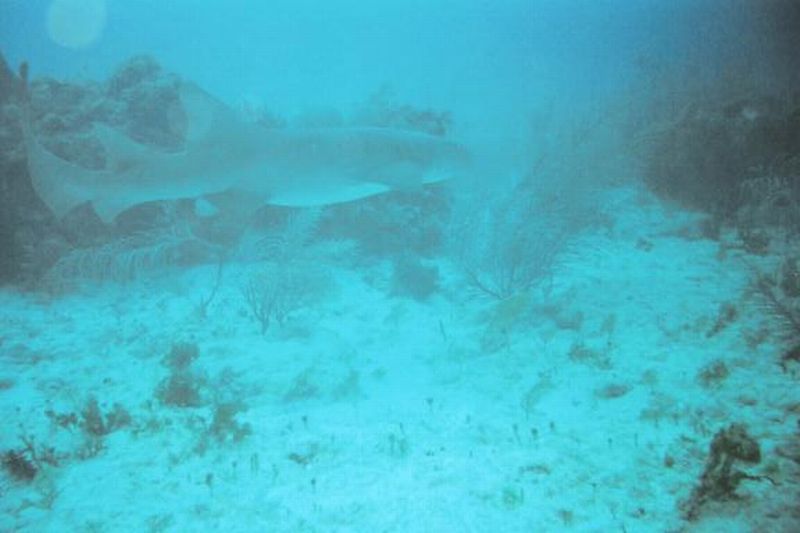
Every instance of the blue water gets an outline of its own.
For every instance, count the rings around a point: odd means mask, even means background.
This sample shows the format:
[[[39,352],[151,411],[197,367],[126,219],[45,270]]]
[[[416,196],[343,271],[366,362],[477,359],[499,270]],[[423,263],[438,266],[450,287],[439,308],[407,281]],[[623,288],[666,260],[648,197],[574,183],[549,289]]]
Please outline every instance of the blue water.
[[[546,98],[582,102],[625,87],[637,57],[660,61],[708,60],[712,64],[715,55],[737,54],[747,2],[734,2],[721,17],[717,2],[572,2],[507,1],[496,3],[460,0],[433,2],[359,2],[273,1],[262,5],[246,1],[103,2],[106,16],[98,39],[78,51],[54,44],[43,21],[49,1],[26,2],[5,1],[0,29],[5,37],[4,51],[13,65],[27,59],[35,73],[69,79],[102,79],[132,54],[152,54],[169,69],[197,82],[228,102],[251,94],[269,103],[272,108],[291,113],[313,106],[341,108],[359,101],[383,84],[391,85],[403,99],[421,106],[447,107],[465,115],[462,121],[480,120],[481,128],[513,126],[521,113]],[[476,116],[480,108],[492,111]]]
[[[800,10],[792,0],[499,0],[168,0],[0,0],[0,209],[0,453],[0,531],[799,531],[800,438],[796,430],[800,295],[800,68]]]

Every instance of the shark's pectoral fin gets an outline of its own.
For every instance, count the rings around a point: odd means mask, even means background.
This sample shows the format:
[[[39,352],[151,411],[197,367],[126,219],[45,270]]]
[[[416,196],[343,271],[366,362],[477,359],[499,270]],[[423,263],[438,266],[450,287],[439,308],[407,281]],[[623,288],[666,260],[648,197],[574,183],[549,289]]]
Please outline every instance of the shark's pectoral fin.
[[[384,183],[368,181],[358,181],[350,179],[332,179],[316,182],[313,187],[284,187],[275,191],[265,199],[267,204],[291,207],[313,207],[347,202],[383,193],[389,191],[392,187]]]
[[[198,211],[198,207],[204,203],[209,207],[208,216],[214,216],[218,215],[228,218],[235,218],[243,220],[247,220],[266,203],[261,195],[238,189],[229,189],[222,192],[212,194],[208,194],[199,199],[195,200],[195,212],[198,216],[202,216]]]
[[[405,189],[417,187],[425,183],[423,175],[418,165],[408,161],[398,161],[391,164],[383,165],[372,173],[368,178],[369,181],[382,184],[391,189]]]
[[[242,127],[233,112],[212,96],[193,83],[185,82],[180,86],[180,98],[185,118],[185,138],[187,145],[204,142],[208,140],[210,136],[219,134],[220,131],[226,131]]]

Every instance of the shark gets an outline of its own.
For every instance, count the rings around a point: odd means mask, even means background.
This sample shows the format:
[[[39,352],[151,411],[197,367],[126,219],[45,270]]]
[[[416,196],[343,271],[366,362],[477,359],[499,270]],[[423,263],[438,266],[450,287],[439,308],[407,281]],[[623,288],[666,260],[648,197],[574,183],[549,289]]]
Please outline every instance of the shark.
[[[227,195],[250,205],[275,205],[297,207],[321,206],[351,201],[395,190],[408,189],[453,178],[466,171],[470,164],[470,154],[463,145],[443,138],[413,131],[374,127],[293,128],[270,129],[243,120],[230,108],[195,84],[183,82],[179,90],[179,99],[185,121],[184,147],[176,152],[164,151],[139,143],[112,127],[96,122],[92,131],[105,151],[106,167],[97,170],[89,169],[61,158],[46,149],[35,139],[29,119],[22,122],[28,158],[28,168],[34,190],[59,219],[76,207],[89,202],[101,220],[110,223],[122,212],[138,204],[159,200],[193,199],[214,202]]]

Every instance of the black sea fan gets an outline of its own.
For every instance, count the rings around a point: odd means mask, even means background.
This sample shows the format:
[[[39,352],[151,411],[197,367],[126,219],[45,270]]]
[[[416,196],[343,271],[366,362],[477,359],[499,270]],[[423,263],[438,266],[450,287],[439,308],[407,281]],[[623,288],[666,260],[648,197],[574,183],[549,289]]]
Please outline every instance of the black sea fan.
[[[755,287],[761,299],[765,313],[771,317],[779,328],[781,337],[789,347],[778,362],[785,372],[790,361],[800,362],[800,311],[793,304],[791,298],[783,298],[777,294],[773,283],[766,276],[757,276],[755,283]]]
[[[2,467],[14,480],[25,482],[31,482],[36,476],[39,470],[32,461],[25,456],[24,452],[15,450],[8,450],[2,454]]]

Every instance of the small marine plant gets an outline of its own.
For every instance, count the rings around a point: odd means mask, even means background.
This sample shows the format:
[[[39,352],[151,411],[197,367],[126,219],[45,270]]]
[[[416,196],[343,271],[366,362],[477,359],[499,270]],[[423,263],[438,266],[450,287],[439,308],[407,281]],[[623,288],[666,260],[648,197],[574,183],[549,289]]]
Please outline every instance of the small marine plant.
[[[502,493],[502,501],[505,508],[511,510],[515,510],[521,507],[525,501],[524,488],[510,485],[503,488]]]
[[[222,277],[224,264],[225,264],[226,255],[220,252],[215,275],[215,279],[209,293],[206,297],[199,299],[195,308],[195,312],[197,317],[202,320],[206,318],[208,314],[208,309],[210,305],[214,300],[222,284]]]
[[[570,360],[579,363],[602,370],[609,370],[614,366],[609,352],[611,348],[607,345],[601,348],[596,348],[588,345],[580,340],[576,340],[571,346],[568,353]]]
[[[290,387],[284,395],[282,399],[286,402],[292,402],[306,400],[314,397],[319,394],[319,387],[313,380],[313,373],[311,368],[307,368],[295,376]]]
[[[396,459],[405,459],[411,451],[411,445],[406,434],[405,427],[400,423],[397,430],[390,431],[387,437],[387,445],[386,450],[390,456]]]
[[[608,400],[620,398],[628,394],[632,388],[630,385],[623,383],[609,383],[599,388],[594,391],[594,395],[598,398]]]

